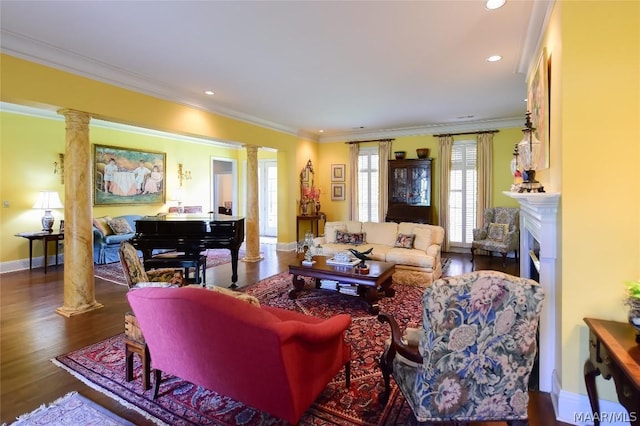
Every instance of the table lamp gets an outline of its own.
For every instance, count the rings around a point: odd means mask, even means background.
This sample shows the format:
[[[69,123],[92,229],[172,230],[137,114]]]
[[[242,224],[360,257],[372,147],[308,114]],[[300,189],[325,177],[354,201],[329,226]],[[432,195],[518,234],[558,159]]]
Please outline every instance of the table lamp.
[[[52,232],[53,225],[55,220],[51,213],[51,209],[56,209],[63,208],[63,205],[60,199],[59,195],[57,191],[40,191],[38,198],[36,202],[33,206],[34,209],[44,209],[45,211],[44,215],[41,220],[42,226],[44,231]]]

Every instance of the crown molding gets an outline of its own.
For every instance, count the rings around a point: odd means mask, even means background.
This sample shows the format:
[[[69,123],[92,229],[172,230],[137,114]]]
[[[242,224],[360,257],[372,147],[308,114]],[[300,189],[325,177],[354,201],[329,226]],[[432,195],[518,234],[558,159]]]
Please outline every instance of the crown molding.
[[[536,52],[540,50],[552,11],[555,4],[555,0],[537,1],[532,2],[532,10],[522,50],[522,54],[517,64],[516,72],[524,74],[529,78],[529,73],[534,62],[537,58]]]
[[[90,121],[90,126],[121,131],[148,136],[157,137],[198,144],[220,147],[230,149],[242,149],[243,145],[240,142],[212,140],[156,130],[94,118]],[[44,108],[37,108],[4,102],[0,102],[0,111],[56,121],[64,121],[64,116],[53,110]]]
[[[322,143],[364,140],[393,138],[400,137],[423,135],[430,135],[446,133],[456,133],[492,130],[503,128],[523,127],[523,117],[513,118],[476,121],[471,121],[462,123],[444,124],[437,124],[405,128],[370,131],[363,131],[338,134],[320,138],[319,142]]]
[[[149,77],[136,74],[87,57],[10,31],[0,29],[1,51],[6,54],[87,78],[161,99],[173,102],[254,125],[297,136],[297,129],[266,120],[228,108],[217,105],[202,105],[196,98],[200,94],[194,94],[194,98],[185,98],[181,90],[165,82],[159,81]]]

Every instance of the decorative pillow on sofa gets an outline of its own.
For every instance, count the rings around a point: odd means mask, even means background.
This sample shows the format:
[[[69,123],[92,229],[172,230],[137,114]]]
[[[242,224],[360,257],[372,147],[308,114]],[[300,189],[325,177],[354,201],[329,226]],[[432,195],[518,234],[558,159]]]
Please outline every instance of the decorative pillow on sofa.
[[[420,250],[426,251],[432,243],[432,230],[428,228],[419,227],[415,226],[413,230],[415,237],[414,244],[414,248]]]
[[[360,245],[366,242],[366,233],[360,232],[362,233],[350,233],[337,230],[336,233],[336,243],[343,244]]]
[[[400,233],[397,237],[394,247],[410,249],[413,248],[413,247],[415,236],[414,234],[404,234]]]
[[[108,225],[114,233],[119,234],[126,234],[133,233],[133,231],[126,219],[122,218],[115,218],[107,221]]]
[[[488,229],[487,235],[489,239],[499,242],[504,242],[509,229],[509,225],[507,224],[490,223]]]
[[[93,219],[93,224],[103,236],[104,237],[110,235],[114,233],[110,226],[108,225],[108,221],[110,221],[112,217],[106,216],[102,217]]]

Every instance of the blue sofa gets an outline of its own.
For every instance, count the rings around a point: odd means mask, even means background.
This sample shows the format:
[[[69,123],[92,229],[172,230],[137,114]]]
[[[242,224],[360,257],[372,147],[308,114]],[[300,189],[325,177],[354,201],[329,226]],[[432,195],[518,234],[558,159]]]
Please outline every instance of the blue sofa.
[[[94,263],[99,264],[103,264],[117,262],[121,259],[119,259],[118,249],[122,241],[128,240],[134,236],[135,230],[135,221],[144,217],[140,215],[124,215],[117,217],[123,218],[127,221],[134,232],[123,234],[113,234],[104,236],[94,224],[93,229],[93,235]]]

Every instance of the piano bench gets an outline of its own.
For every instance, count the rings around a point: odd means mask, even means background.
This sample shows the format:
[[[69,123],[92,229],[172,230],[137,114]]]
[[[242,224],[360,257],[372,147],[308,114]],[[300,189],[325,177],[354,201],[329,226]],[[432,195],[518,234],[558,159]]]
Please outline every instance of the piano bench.
[[[200,254],[189,254],[172,252],[156,255],[150,259],[144,260],[144,266],[145,270],[163,268],[183,268],[185,271],[185,279],[189,282],[205,285],[206,281],[206,264],[207,256]],[[190,278],[190,268],[194,268],[195,272],[194,278]]]

